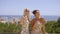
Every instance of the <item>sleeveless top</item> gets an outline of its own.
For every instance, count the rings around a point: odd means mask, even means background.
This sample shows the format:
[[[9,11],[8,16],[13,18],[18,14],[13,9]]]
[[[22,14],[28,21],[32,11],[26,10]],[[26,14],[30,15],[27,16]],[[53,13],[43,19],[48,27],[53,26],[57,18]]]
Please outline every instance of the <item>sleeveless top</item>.
[[[42,23],[38,20],[37,20],[33,27],[32,34],[42,34]]]
[[[21,34],[29,34],[29,32],[28,25],[29,27],[29,22],[26,16],[23,16],[21,19],[22,29]]]

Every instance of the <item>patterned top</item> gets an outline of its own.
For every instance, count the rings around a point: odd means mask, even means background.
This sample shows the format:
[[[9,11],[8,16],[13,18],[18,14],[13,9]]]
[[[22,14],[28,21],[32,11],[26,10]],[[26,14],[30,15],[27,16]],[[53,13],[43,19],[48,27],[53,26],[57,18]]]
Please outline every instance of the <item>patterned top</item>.
[[[39,20],[35,20],[35,22],[33,23],[35,23],[32,28],[32,33],[30,34],[42,34],[43,33],[42,30],[42,24]]]
[[[26,16],[23,16],[21,19],[22,29],[21,34],[29,34],[29,32],[28,25],[29,27],[29,22]]]

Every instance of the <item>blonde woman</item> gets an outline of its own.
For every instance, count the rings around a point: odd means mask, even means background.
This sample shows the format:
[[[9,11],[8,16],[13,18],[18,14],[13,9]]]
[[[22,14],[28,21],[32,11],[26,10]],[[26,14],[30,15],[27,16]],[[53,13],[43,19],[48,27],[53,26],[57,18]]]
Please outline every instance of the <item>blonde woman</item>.
[[[29,28],[28,30],[29,24],[29,22],[30,14],[28,9],[25,9],[23,17],[21,19],[22,29],[21,34],[29,34]]]
[[[31,34],[43,34],[44,31],[44,34],[46,34],[45,27],[45,22],[44,18],[41,18],[40,15],[39,10],[34,10],[32,13],[34,14],[35,18],[31,20],[31,23],[30,23],[32,26],[31,25],[32,29]]]

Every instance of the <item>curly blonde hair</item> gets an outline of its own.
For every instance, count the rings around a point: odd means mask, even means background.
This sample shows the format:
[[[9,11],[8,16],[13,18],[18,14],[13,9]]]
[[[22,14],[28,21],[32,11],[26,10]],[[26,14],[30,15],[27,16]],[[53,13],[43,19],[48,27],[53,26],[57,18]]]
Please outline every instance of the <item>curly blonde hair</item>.
[[[30,20],[30,13],[28,9],[26,8],[24,11],[24,15],[27,16],[28,20]]]

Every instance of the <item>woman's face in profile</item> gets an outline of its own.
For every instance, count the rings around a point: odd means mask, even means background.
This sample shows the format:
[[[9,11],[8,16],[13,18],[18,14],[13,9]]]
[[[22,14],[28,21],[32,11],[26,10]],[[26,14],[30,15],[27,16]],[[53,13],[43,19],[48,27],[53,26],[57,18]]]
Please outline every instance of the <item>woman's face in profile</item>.
[[[37,11],[35,15],[37,17],[41,16],[40,15],[39,11]]]
[[[29,11],[25,11],[25,14],[23,15],[27,16],[27,17],[29,21],[30,16],[30,12]]]
[[[25,14],[28,15],[29,15],[29,11],[25,11]]]

